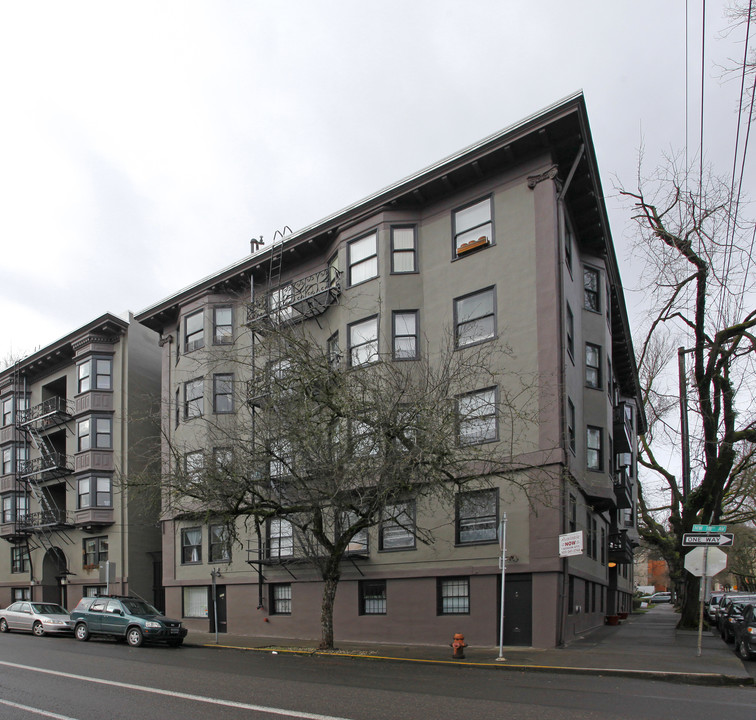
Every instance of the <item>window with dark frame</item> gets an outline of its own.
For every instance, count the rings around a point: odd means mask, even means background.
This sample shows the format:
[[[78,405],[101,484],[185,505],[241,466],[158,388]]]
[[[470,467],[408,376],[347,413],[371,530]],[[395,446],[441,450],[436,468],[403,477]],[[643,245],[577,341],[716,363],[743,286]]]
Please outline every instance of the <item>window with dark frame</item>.
[[[453,212],[453,248],[455,257],[460,257],[465,254],[487,246],[493,243],[492,202],[492,198],[488,197]]]
[[[599,390],[602,386],[602,375],[601,371],[602,357],[602,347],[591,343],[585,343],[585,382],[587,387]]]
[[[234,378],[233,374],[215,374],[213,377],[213,409],[216,414],[225,414],[234,412]]]
[[[368,235],[352,241],[347,244],[348,259],[349,285],[353,286],[374,278],[378,276],[377,231]]]
[[[199,527],[185,528],[181,529],[181,564],[198,564],[202,562],[202,529]]]
[[[270,585],[270,611],[272,615],[290,615],[292,611],[292,588],[291,583],[277,583]]]
[[[187,353],[195,350],[204,347],[204,311],[201,310],[185,317],[184,323],[184,329],[185,335],[184,340],[184,352]]]
[[[415,501],[409,501],[387,506],[384,511],[379,531],[379,551],[393,550],[414,549],[416,545],[415,528]]]
[[[196,483],[200,481],[204,466],[204,455],[203,451],[190,451],[184,454],[184,467],[186,479],[190,483]]]
[[[204,411],[203,394],[203,380],[199,378],[184,383],[184,419],[190,419],[202,416]]]
[[[373,317],[348,325],[349,341],[349,349],[348,347],[350,365],[354,367],[374,362],[378,359],[378,315]]]
[[[2,398],[2,426],[5,427],[12,425],[14,421],[13,419],[14,415],[13,410],[13,396]]]
[[[565,263],[571,276],[572,274],[573,239],[573,231],[571,223],[568,217],[565,216],[565,220],[564,231],[565,229],[564,243]]]
[[[600,272],[594,268],[586,266],[583,271],[584,281],[584,307],[589,310],[596,312],[600,312],[601,308],[600,303]]]
[[[574,315],[568,302],[566,308],[566,334],[567,348],[570,358],[574,361]]]
[[[267,525],[268,545],[267,559],[277,559],[293,557],[293,528],[291,522],[284,518],[270,518]]]
[[[601,471],[603,467],[602,440],[602,429],[594,426],[588,426],[586,431],[587,447],[586,462],[588,470],[595,471]]]
[[[224,524],[210,524],[208,536],[209,542],[208,554],[209,562],[230,562],[231,558],[231,550],[228,529]]]
[[[77,422],[77,446],[79,453],[93,449],[112,449],[112,418],[108,417],[98,417],[94,416]]]
[[[470,588],[469,577],[465,576],[458,577],[438,578],[437,583],[437,615],[445,615],[470,614]]]
[[[112,479],[107,476],[92,476],[79,479],[77,486],[77,509],[85,509],[95,507],[100,507],[105,508],[112,507]]]
[[[456,510],[456,544],[496,542],[498,538],[498,491],[493,489],[460,493],[457,495]]]
[[[386,580],[363,580],[359,582],[359,615],[385,615],[387,611],[387,603]]]
[[[112,390],[112,359],[93,357],[86,360],[77,366],[78,386],[77,384],[78,393],[83,393],[93,389],[98,390]]]
[[[416,229],[414,226],[408,227],[396,226],[391,228],[391,243],[392,273],[412,273],[417,272],[417,252]]]
[[[491,287],[454,300],[454,311],[455,343],[458,348],[476,344],[494,338],[496,333],[495,288]]]
[[[495,441],[498,435],[496,396],[496,388],[489,388],[457,397],[458,430],[459,442],[465,445],[480,444]]]
[[[28,573],[30,565],[28,551],[27,547],[25,545],[21,546],[11,546],[11,573]]]
[[[338,369],[340,366],[342,357],[339,342],[339,334],[337,330],[328,338],[326,350],[329,367],[332,369]]]
[[[418,333],[418,311],[393,311],[392,318],[393,354],[394,360],[416,360],[419,354]]]
[[[567,419],[568,444],[570,450],[574,455],[576,452],[576,418],[575,407],[570,398],[568,398]]]
[[[90,567],[98,566],[102,562],[108,561],[108,540],[107,536],[100,536],[102,537],[86,538],[82,541],[83,557],[83,566]]]
[[[569,496],[568,522],[569,532],[576,532],[577,528],[577,501],[575,496],[571,494]]]
[[[233,344],[233,312],[231,307],[213,307],[213,344]]]

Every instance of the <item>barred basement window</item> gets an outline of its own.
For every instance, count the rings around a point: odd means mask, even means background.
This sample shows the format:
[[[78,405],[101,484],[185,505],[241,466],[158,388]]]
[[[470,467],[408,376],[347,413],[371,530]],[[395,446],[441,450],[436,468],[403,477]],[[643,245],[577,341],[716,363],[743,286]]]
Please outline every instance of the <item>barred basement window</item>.
[[[437,594],[438,606],[437,611],[439,615],[464,614],[469,614],[470,606],[469,577],[451,577],[449,578],[439,578],[437,582]]]
[[[386,580],[374,580],[368,581],[366,580],[359,583],[359,600],[360,604],[359,611],[359,615],[371,615],[375,614],[382,615],[386,614]]]

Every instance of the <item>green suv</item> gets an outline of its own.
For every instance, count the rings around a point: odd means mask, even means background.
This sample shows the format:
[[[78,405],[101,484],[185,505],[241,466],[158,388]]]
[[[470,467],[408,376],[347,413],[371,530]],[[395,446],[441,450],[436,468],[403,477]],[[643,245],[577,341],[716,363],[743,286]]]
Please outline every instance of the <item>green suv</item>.
[[[109,596],[105,597],[83,597],[70,615],[77,640],[86,641],[92,636],[110,636],[125,640],[131,647],[139,647],[145,642],[164,642],[173,647],[181,645],[188,632],[182,625],[180,621],[167,618],[148,603],[139,598],[124,596]]]

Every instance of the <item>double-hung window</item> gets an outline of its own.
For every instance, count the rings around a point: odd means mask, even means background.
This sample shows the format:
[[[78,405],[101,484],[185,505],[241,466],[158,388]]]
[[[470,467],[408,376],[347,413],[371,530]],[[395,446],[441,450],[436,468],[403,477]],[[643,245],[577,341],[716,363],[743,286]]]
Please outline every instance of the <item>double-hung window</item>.
[[[215,413],[232,413],[234,410],[234,399],[233,394],[234,382],[234,378],[232,374],[215,374],[213,377],[213,408]]]
[[[12,446],[9,446],[2,449],[2,475],[9,475],[14,472],[13,455],[13,450]]]
[[[454,300],[455,343],[458,348],[478,343],[493,338],[496,333],[495,289],[492,287]]]
[[[339,342],[339,334],[337,330],[328,338],[326,350],[329,367],[334,370],[339,368],[341,361],[341,352]]]
[[[112,418],[106,417],[94,417],[81,420],[77,423],[77,431],[78,451],[82,452],[94,449],[112,449]]]
[[[193,484],[200,481],[204,467],[204,455],[202,451],[193,451],[185,453],[184,462],[185,475],[188,483]]]
[[[496,401],[496,388],[489,388],[483,390],[467,394],[457,398],[458,432],[460,444],[467,445],[479,444],[496,440],[498,436]]]
[[[188,419],[202,416],[204,411],[203,398],[203,380],[200,378],[189,381],[184,384],[184,418]]]
[[[415,227],[391,227],[391,243],[392,273],[413,273],[417,271],[417,254],[416,231]]]
[[[602,385],[601,368],[601,360],[602,352],[600,346],[590,343],[586,343],[585,350],[585,360],[586,386],[590,388],[600,389]]]
[[[209,562],[229,562],[231,558],[229,535],[227,527],[223,524],[211,524],[209,527]]]
[[[11,546],[11,573],[24,573],[28,572],[30,567],[28,550],[26,546]]]
[[[417,359],[418,355],[418,315],[417,311],[395,311],[392,318],[393,322],[392,334],[393,336],[393,356],[395,360],[404,360]]]
[[[566,334],[567,348],[570,358],[574,360],[574,315],[568,302],[566,308]]]
[[[386,615],[386,580],[364,580],[359,582],[359,615]]]
[[[347,247],[348,253],[349,285],[352,286],[369,280],[378,276],[377,236],[377,232],[374,232],[369,235],[350,242]]]
[[[83,565],[91,567],[99,565],[100,562],[104,562],[108,560],[108,540],[107,536],[100,536],[102,537],[86,538],[82,541],[83,551]]]
[[[201,310],[185,317],[184,326],[184,352],[189,352],[204,347],[204,312]]]
[[[290,615],[292,608],[292,588],[291,583],[278,583],[270,585],[270,608],[271,614],[278,615]]]
[[[587,266],[583,269],[584,287],[584,307],[589,310],[596,312],[600,312],[600,272],[595,268]]]
[[[231,307],[215,307],[213,310],[213,344],[229,344],[233,343],[233,315]]]
[[[202,562],[202,528],[196,527],[194,528],[185,528],[181,530],[181,539],[182,551],[181,560],[182,564],[198,564]]]
[[[284,518],[271,518],[268,522],[268,551],[267,555],[268,559],[273,559],[289,558],[293,556],[293,528],[291,522]]]
[[[3,495],[2,502],[2,523],[9,523],[23,521],[26,519],[28,512],[28,498],[25,494],[15,493]]]
[[[13,395],[2,399],[2,426],[6,427],[13,424]]]
[[[351,366],[357,366],[374,362],[378,359],[378,315],[374,317],[349,325],[349,357]]]
[[[78,392],[83,393],[93,389],[98,390],[112,390],[112,359],[108,358],[89,358],[77,366],[78,384]]]
[[[442,615],[469,614],[470,610],[470,588],[469,577],[457,577],[439,578],[437,582],[437,614]]]
[[[456,257],[493,243],[492,202],[492,198],[488,197],[454,212],[453,217],[454,252]]]
[[[379,550],[396,550],[414,548],[416,543],[415,530],[415,504],[413,500],[408,502],[387,506],[384,511],[379,534]]]
[[[83,478],[78,480],[77,494],[77,509],[85,509],[95,507],[112,507],[112,482],[110,477],[106,476],[94,476]]]
[[[486,490],[460,493],[457,497],[456,540],[457,544],[491,542],[496,541],[498,536],[498,490]]]
[[[575,406],[569,397],[567,403],[567,428],[568,444],[570,451],[574,454],[576,451],[576,415]]]
[[[588,470],[595,471],[601,471],[603,467],[602,438],[602,429],[598,427],[588,426],[586,437],[586,450],[587,448],[586,462]]]

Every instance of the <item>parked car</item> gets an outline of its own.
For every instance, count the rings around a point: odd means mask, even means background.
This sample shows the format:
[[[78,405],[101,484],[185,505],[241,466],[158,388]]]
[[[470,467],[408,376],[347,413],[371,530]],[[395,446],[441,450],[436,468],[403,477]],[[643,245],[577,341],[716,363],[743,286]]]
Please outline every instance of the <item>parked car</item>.
[[[727,593],[724,591],[713,591],[706,602],[704,610],[706,618],[710,625],[714,625],[716,620],[716,614],[717,608],[722,598]]]
[[[642,602],[646,602],[650,604],[666,603],[670,603],[672,601],[672,597],[671,592],[659,591],[647,596],[644,596],[640,598]]]
[[[81,641],[87,641],[93,636],[107,636],[126,640],[130,646],[139,647],[145,642],[164,642],[173,647],[181,645],[188,632],[178,620],[167,618],[147,602],[139,598],[127,596],[110,596],[106,597],[83,597],[70,615],[74,626],[74,636]]]
[[[735,650],[743,660],[756,659],[756,603],[749,603],[743,608],[742,618],[736,626],[734,630]]]
[[[46,634],[72,633],[73,627],[69,612],[59,604],[44,602],[16,601],[0,612],[0,632],[8,632],[12,630],[31,632],[36,636],[40,637]]]
[[[726,606],[720,611],[719,620],[720,634],[723,640],[727,643],[734,642],[735,636],[734,631],[738,624],[742,621],[744,609],[750,604],[756,602],[756,595],[733,597],[726,602]]]
[[[710,623],[721,636],[723,632],[724,615],[729,603],[740,598],[749,597],[750,593],[739,591],[728,591],[722,595],[715,609],[713,619]]]

